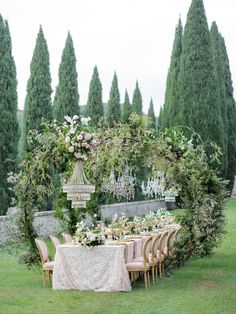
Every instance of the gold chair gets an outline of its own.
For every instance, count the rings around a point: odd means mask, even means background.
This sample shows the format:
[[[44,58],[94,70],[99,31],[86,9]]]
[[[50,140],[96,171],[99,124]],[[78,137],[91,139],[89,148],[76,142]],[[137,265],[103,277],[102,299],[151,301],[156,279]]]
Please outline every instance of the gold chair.
[[[180,227],[176,230],[175,235],[175,241],[177,241],[179,239],[181,230],[182,230],[182,227]]]
[[[127,271],[131,273],[131,281],[134,277],[134,275],[136,272],[140,272],[144,274],[145,287],[148,288],[150,287],[150,281],[149,272],[150,268],[149,261],[149,257],[152,240],[152,239],[151,235],[145,242],[143,249],[143,252],[142,261],[134,261],[126,264]]]
[[[168,252],[167,245],[167,241],[169,233],[169,231],[165,231],[161,236],[159,243],[158,251],[157,251],[156,255],[159,262],[159,271],[160,279],[164,273],[164,263],[165,257],[166,257]]]
[[[169,255],[172,250],[173,249],[176,236],[176,229],[175,229],[171,231],[168,236],[167,241],[167,250],[166,255],[169,256]]]
[[[46,286],[46,272],[48,272],[49,280],[51,284],[52,280],[51,282],[51,276],[53,271],[54,263],[54,261],[50,261],[49,255],[48,248],[45,242],[42,240],[36,237],[35,242],[39,252],[42,266],[43,274],[43,283],[44,289]]]
[[[158,279],[158,264],[159,266],[159,272],[161,268],[161,267],[164,257],[163,255],[158,255],[160,243],[162,237],[162,233],[155,235],[153,238],[151,249],[151,254],[149,258],[150,262],[150,265],[152,269],[152,274],[153,284],[155,281],[155,276],[156,278],[156,282]],[[156,277],[155,275],[156,273]]]
[[[54,256],[56,253],[58,244],[59,245],[61,245],[61,242],[57,237],[50,235],[50,237],[54,251]]]
[[[66,244],[70,244],[71,243],[73,239],[71,235],[69,233],[65,232],[63,233],[62,233],[64,240]]]

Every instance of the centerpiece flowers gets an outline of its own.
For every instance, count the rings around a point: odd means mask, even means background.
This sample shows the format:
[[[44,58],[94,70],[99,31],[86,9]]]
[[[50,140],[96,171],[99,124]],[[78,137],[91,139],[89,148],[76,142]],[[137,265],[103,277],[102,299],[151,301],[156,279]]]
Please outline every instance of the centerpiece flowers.
[[[141,234],[144,232],[150,232],[160,228],[169,226],[170,227],[176,225],[174,221],[174,217],[172,217],[170,213],[164,208],[160,208],[155,212],[151,211],[144,216],[145,217],[135,216],[131,219],[124,213],[119,217],[116,213],[113,218],[111,223],[109,227],[110,232],[114,239],[122,238],[128,235]]]
[[[96,228],[91,228],[91,229],[83,222],[85,221],[80,221],[82,222],[77,223],[77,229],[74,236],[73,237],[73,241],[72,243],[79,246],[87,247],[91,247],[99,245],[103,245],[105,242],[105,236],[101,230],[102,229]]]

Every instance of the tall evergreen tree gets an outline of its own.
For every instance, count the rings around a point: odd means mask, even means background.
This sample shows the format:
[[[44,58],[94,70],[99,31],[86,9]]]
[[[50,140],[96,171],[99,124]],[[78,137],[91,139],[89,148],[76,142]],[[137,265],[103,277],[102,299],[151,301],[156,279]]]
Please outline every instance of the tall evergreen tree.
[[[235,101],[233,95],[233,87],[231,74],[229,60],[225,43],[224,38],[220,35],[222,54],[222,60],[224,61],[225,75],[224,77],[226,97],[226,104],[228,123],[228,167],[226,176],[230,181],[230,186],[232,186],[234,178],[234,175],[236,175],[236,106]]]
[[[110,95],[108,103],[108,123],[109,127],[112,127],[117,123],[121,121],[121,112],[120,99],[120,95],[118,87],[118,81],[117,76],[115,71],[113,78],[112,84],[110,92]]]
[[[142,98],[138,83],[138,81],[136,81],[136,84],[135,89],[133,94],[132,105],[132,111],[141,115],[142,113]]]
[[[130,115],[131,115],[132,111],[132,107],[130,103],[129,96],[126,88],[125,93],[125,97],[123,106],[123,110],[122,119],[123,123],[128,123]]]
[[[220,98],[216,71],[213,57],[211,41],[204,7],[203,0],[193,0],[187,16],[187,20],[183,37],[183,46],[180,63],[180,70],[178,82],[179,84],[179,94],[180,108],[178,113],[179,117],[179,124],[190,127],[199,134],[205,143],[207,154],[211,152],[210,142],[216,142],[222,149],[224,140],[223,135],[223,124],[221,114]]]
[[[15,172],[17,165],[17,150],[19,135],[19,131],[17,119],[17,90],[16,69],[14,60],[12,54],[12,49],[11,38],[7,21],[4,21],[0,14],[0,113],[1,111],[0,118],[0,215],[5,214],[8,207],[9,207],[11,199],[11,194],[8,188],[7,178],[7,174],[12,171]]]
[[[51,94],[52,93],[51,84],[51,78],[49,64],[49,53],[47,45],[43,32],[41,25],[40,27],[36,42],[30,67],[30,76],[27,83],[27,93],[25,101],[24,113],[23,126],[22,140],[23,144],[23,151],[29,150],[30,148],[27,142],[27,135],[30,130],[34,129],[39,130],[42,119],[43,118],[50,120],[52,117]]]
[[[178,90],[178,77],[180,69],[180,59],[182,51],[182,45],[183,29],[181,20],[179,17],[178,25],[176,26],[175,35],[172,51],[170,66],[168,72],[166,85],[165,100],[162,113],[162,127],[164,128],[172,126],[178,123],[178,119],[179,105],[180,105],[179,101]]]
[[[157,118],[156,124],[156,128],[159,133],[163,131],[164,128],[163,127],[164,123],[163,125],[163,106],[160,107],[159,116]]]
[[[95,66],[90,84],[89,91],[88,99],[86,109],[86,116],[91,118],[90,122],[92,126],[96,126],[103,121],[104,111],[102,97],[102,85],[100,80],[98,71],[97,66]]]
[[[64,116],[69,115],[69,116],[78,115],[78,117],[80,112],[79,107],[79,98],[77,78],[76,59],[73,42],[70,33],[68,33],[64,49],[63,50],[61,61],[59,68],[59,81],[58,85],[56,89],[55,98],[53,106],[53,118],[59,121],[64,121]]]
[[[223,177],[226,177],[228,166],[228,127],[227,106],[226,89],[226,85],[225,83],[226,79],[225,75],[226,75],[224,60],[225,56],[223,56],[222,45],[221,40],[221,36],[218,30],[218,28],[215,22],[213,22],[211,27],[210,32],[212,43],[212,48],[215,64],[217,74],[221,106],[221,114],[223,123],[223,127],[222,131],[224,138],[223,146],[222,147],[222,151],[224,159],[223,158],[222,173]]]
[[[148,112],[148,117],[150,118],[151,124],[150,123],[151,128],[156,129],[156,119],[155,115],[153,102],[152,97],[151,99]]]

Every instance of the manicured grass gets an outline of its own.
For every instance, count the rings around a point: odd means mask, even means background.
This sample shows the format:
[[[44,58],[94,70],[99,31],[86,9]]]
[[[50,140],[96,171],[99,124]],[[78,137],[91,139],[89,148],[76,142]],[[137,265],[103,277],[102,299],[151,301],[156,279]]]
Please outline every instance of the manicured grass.
[[[54,291],[48,286],[46,289],[42,288],[42,279],[39,271],[27,270],[24,265],[20,265],[15,261],[14,257],[9,255],[5,249],[0,249],[0,313],[9,314],[45,313],[54,314],[66,313],[103,314],[127,314],[131,313],[136,314],[176,313],[185,314],[211,314],[236,313],[236,200],[232,200],[227,203],[225,212],[228,222],[226,229],[228,233],[224,237],[223,243],[217,248],[216,253],[213,257],[195,260],[190,262],[184,267],[175,271],[170,277],[166,277],[159,281],[159,283],[151,286],[151,289],[145,289],[142,281],[135,283],[132,293],[106,293],[86,291],[81,292],[77,291]]]

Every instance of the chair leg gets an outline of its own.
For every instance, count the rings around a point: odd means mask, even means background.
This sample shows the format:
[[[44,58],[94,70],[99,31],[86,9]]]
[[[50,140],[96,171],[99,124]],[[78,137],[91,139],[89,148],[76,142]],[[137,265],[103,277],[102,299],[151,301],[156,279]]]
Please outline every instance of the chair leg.
[[[147,272],[148,284],[148,288],[150,288],[150,278],[149,271]]]
[[[43,286],[45,289],[46,285],[46,274],[44,270],[43,271]]]
[[[152,275],[153,285],[155,282],[155,267],[153,264],[152,269]]]
[[[155,268],[156,282],[158,282],[158,266],[157,264]]]
[[[162,276],[162,262],[159,262],[159,275],[161,279]]]
[[[145,288],[147,288],[147,274],[145,270],[144,273],[144,278],[145,284]]]
[[[49,280],[50,284],[52,284],[51,276],[51,272],[49,270],[48,272]]]

